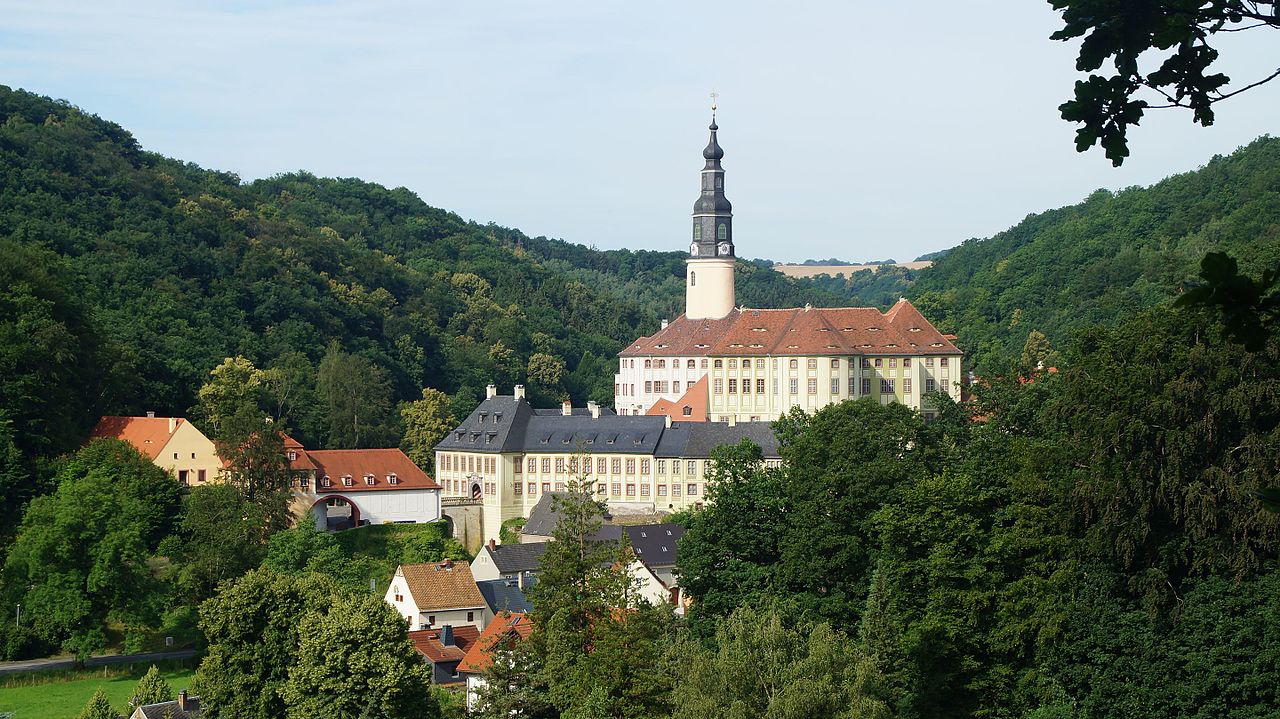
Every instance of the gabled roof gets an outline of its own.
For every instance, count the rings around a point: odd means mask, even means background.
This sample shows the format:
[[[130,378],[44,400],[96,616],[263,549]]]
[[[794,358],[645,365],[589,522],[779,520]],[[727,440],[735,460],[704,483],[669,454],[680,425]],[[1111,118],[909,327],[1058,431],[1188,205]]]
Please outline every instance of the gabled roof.
[[[408,591],[420,611],[481,608],[486,604],[478,590],[468,562],[446,560],[438,563],[410,564],[402,565],[396,570],[398,575],[403,576]]]
[[[398,448],[382,449],[313,450],[306,453],[316,465],[318,477],[329,476],[332,486],[326,487],[317,481],[316,491],[320,494],[372,491],[390,491],[412,489],[440,489],[439,485],[433,480]],[[353,479],[351,486],[344,486],[340,480],[344,475]],[[365,479],[369,475],[373,476],[375,484],[369,485]],[[398,481],[393,485],[387,478],[393,474]]]
[[[585,408],[573,408],[567,416],[561,409],[533,409],[524,398],[496,395],[486,399],[463,421],[435,446],[436,451],[463,451],[481,453],[519,452],[530,453],[561,453],[583,451],[594,453],[650,453],[665,425],[661,418],[638,416],[622,416],[599,407],[597,417]]]
[[[106,438],[113,438],[127,441],[151,460],[155,460],[176,431],[187,421],[182,418],[113,416],[103,416],[90,432],[89,439]]]
[[[484,672],[492,662],[491,653],[501,642],[509,637],[528,638],[533,629],[531,620],[524,613],[509,613],[495,616],[486,629],[471,646],[458,666],[458,671],[476,674]]]
[[[307,451],[300,442],[288,435],[282,432],[281,435],[287,457],[291,451],[295,454],[289,459],[290,465],[290,469],[294,471],[310,471],[318,469],[317,465],[312,461]]]
[[[960,355],[960,350],[904,298],[883,314],[875,308],[841,308],[739,309],[720,320],[689,320],[684,314],[652,336],[639,338],[618,354],[624,357],[652,356],[835,355]]]
[[[442,630],[438,628],[427,629],[408,632],[408,636],[417,651],[433,664],[454,661],[459,661],[465,656],[466,652],[480,635],[480,630],[472,624],[453,626],[454,644],[446,647],[440,641],[439,636]]]
[[[671,523],[626,526],[622,528],[628,535],[636,558],[649,567],[667,567],[675,565],[677,557],[677,543],[686,530],[682,525]]]
[[[186,710],[179,709],[179,702],[175,700],[140,706],[135,709],[133,716],[140,715],[145,719],[198,719],[202,713],[199,696],[188,696],[185,702]]]
[[[532,610],[532,605],[519,587],[517,580],[510,580],[501,579],[478,581],[477,586],[490,609],[495,615],[505,612],[528,612]]]
[[[678,399],[674,401],[660,399],[652,405],[646,414],[652,416],[669,416],[676,421],[703,422],[707,421],[709,400],[708,385],[708,375],[704,374],[698,381],[688,387],[685,393]],[[684,413],[685,407],[689,410],[688,414]]]
[[[496,545],[491,548],[486,547],[481,551],[488,551],[496,567],[500,573],[509,573],[535,571],[539,569],[542,556],[546,548],[546,542],[526,543]]]
[[[556,528],[560,516],[554,505],[554,498],[558,496],[564,496],[564,492],[547,492],[542,495],[532,510],[521,531],[522,535],[543,536],[551,536]],[[621,528],[616,525],[604,523],[591,539],[595,541],[617,541],[621,536]],[[545,547],[545,541],[536,543],[522,543],[527,545],[532,544],[541,544]]]

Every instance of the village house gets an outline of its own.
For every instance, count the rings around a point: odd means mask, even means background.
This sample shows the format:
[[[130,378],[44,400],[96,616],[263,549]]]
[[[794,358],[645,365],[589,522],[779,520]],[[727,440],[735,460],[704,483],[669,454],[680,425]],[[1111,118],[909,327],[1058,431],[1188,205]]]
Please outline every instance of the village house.
[[[425,662],[432,666],[432,683],[444,685],[463,682],[458,670],[458,666],[466,652],[479,636],[480,629],[472,625],[455,626],[445,625],[438,628],[409,631],[408,637]]]
[[[441,518],[440,486],[399,449],[308,450],[291,437],[284,435],[284,448],[293,473],[291,506],[295,515],[300,518],[310,512],[318,529],[331,531],[369,524],[434,522]]]
[[[202,714],[199,696],[189,696],[188,692],[184,689],[179,691],[175,700],[139,706],[129,715],[129,719],[199,719]]]
[[[492,663],[494,652],[510,646],[514,642],[528,638],[532,632],[533,626],[527,614],[519,613],[508,613],[497,616],[471,646],[458,666],[458,672],[466,681],[466,705],[469,712],[475,709],[479,691],[485,686],[484,673]]]
[[[112,438],[126,441],[158,466],[169,472],[184,486],[198,486],[218,480],[223,465],[213,442],[185,418],[167,417],[156,417],[154,412],[149,412],[144,416],[103,416],[90,432],[89,439]]]
[[[442,562],[400,565],[393,576],[384,598],[406,621],[411,631],[449,626],[457,628],[465,624],[484,630],[486,603],[477,586],[468,562],[447,559]]]

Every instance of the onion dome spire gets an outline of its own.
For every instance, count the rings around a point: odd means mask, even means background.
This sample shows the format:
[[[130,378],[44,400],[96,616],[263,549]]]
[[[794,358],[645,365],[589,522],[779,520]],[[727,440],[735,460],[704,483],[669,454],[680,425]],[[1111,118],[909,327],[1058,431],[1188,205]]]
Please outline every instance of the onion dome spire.
[[[701,193],[693,208],[693,234],[689,252],[692,257],[734,257],[734,248],[732,238],[732,207],[724,193],[724,171],[720,163],[725,153],[718,143],[716,115],[716,93],[712,93],[712,117],[709,142],[703,152],[705,164],[701,174]]]

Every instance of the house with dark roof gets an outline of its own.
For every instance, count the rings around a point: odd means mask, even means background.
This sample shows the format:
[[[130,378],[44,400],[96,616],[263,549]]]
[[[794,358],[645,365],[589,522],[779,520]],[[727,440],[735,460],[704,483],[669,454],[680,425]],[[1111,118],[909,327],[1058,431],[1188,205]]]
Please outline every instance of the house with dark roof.
[[[486,624],[495,617],[505,612],[530,612],[533,608],[524,591],[536,584],[536,575],[529,577],[523,586],[518,585],[516,580],[505,579],[477,580],[477,587],[485,599],[488,610],[486,618]]]
[[[199,719],[202,714],[199,696],[189,696],[186,689],[179,691],[175,700],[153,704],[139,706],[129,715],[129,719]]]
[[[445,500],[481,503],[483,539],[496,539],[503,521],[528,516],[525,535],[550,536],[537,530],[536,508],[549,495],[566,490],[571,479],[590,484],[597,497],[608,504],[614,514],[652,514],[699,507],[704,500],[710,453],[715,447],[748,439],[760,446],[766,463],[780,463],[778,443],[768,422],[680,422],[664,416],[620,416],[592,404],[584,409],[562,406],[560,410],[542,410],[531,407],[519,385],[510,396],[499,395],[491,384],[484,401],[435,447],[437,476]]]
[[[471,564],[472,572],[477,581],[501,579],[515,582],[517,587],[523,590],[530,577],[536,575],[546,545],[542,543],[524,543],[501,545],[491,538],[476,555]]]
[[[437,628],[416,630],[408,632],[408,637],[425,663],[432,665],[432,683],[445,685],[459,683],[465,681],[458,671],[458,666],[467,651],[480,635],[480,629],[472,624],[458,626],[444,625]]]
[[[447,559],[441,562],[399,565],[383,598],[407,621],[410,631],[438,628],[448,624],[456,630],[464,625],[471,625],[483,630],[487,603],[477,587],[468,562]]]

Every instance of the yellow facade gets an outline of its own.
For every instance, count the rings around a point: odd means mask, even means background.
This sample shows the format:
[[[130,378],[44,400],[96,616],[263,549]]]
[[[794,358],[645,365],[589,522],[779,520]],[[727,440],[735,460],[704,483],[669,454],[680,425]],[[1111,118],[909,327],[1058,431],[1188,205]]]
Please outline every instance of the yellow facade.
[[[222,470],[222,462],[217,453],[214,443],[188,421],[180,421],[177,425],[164,447],[154,460],[155,464],[169,471],[184,485],[197,486],[219,481]]]

